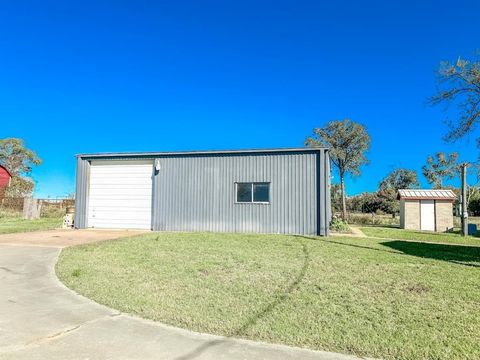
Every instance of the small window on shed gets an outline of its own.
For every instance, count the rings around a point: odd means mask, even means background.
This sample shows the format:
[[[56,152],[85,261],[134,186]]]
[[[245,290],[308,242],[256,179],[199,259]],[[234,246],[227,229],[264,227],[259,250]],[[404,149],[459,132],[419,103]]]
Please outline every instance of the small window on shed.
[[[254,183],[253,186],[253,202],[269,202],[269,183]]]
[[[269,203],[269,189],[270,183],[236,183],[236,202],[241,203]]]
[[[237,183],[237,202],[252,202],[252,190],[251,183]]]

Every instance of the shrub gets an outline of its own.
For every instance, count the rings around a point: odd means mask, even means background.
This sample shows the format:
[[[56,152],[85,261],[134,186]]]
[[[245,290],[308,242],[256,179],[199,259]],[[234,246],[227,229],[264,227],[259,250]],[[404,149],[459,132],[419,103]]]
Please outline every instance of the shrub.
[[[367,225],[374,224],[374,220],[373,219],[372,214],[365,214],[361,213],[359,214],[349,214],[348,219],[349,224],[362,225]]]
[[[56,206],[50,206],[43,204],[41,210],[41,217],[55,218],[59,218],[63,217],[66,213],[66,212],[65,208],[61,208]]]
[[[22,211],[9,209],[7,208],[0,207],[0,218],[4,218],[21,217],[22,215]]]
[[[471,195],[470,200],[468,205],[468,209],[469,213],[473,216],[479,216],[480,214],[480,191],[477,190]]]
[[[330,224],[330,228],[332,231],[339,232],[349,232],[350,230],[348,223],[339,218],[335,216],[334,216]]]
[[[399,217],[394,218],[388,214],[384,215],[380,214],[375,214],[369,213],[371,214],[361,213],[353,213],[349,215],[348,220],[349,224],[362,225],[378,225],[399,226]]]
[[[368,193],[368,192],[359,194],[347,199],[347,207],[350,211],[364,213],[376,213],[380,215],[387,214],[396,215],[399,211],[399,203],[396,199],[396,194],[395,190],[384,190],[376,192]]]

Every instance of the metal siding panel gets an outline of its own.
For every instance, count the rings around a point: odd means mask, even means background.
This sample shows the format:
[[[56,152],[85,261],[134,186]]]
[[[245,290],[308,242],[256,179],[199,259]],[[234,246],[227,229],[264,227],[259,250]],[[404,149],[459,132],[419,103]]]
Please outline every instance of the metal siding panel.
[[[299,176],[299,183],[301,187],[300,191],[301,201],[300,200],[301,208],[301,212],[300,217],[301,221],[301,229],[300,233],[305,234],[308,228],[308,214],[306,210],[308,207],[308,197],[305,190],[307,186],[306,185],[306,168],[305,170],[306,159],[302,157],[302,163],[300,167],[301,174]]]
[[[325,204],[324,200],[325,192],[325,169],[323,165],[324,163],[324,153],[320,151],[318,154],[319,158],[319,169],[318,169],[320,185],[319,189],[320,193],[319,200],[319,235],[325,235]]]
[[[324,166],[325,168],[326,183],[325,190],[325,199],[326,203],[325,207],[326,209],[325,213],[326,219],[326,229],[325,236],[330,236],[330,228],[329,228],[332,217],[331,204],[331,172],[330,168],[331,164],[330,157],[328,150],[323,150],[325,157],[325,162]]]
[[[306,193],[307,201],[306,209],[308,220],[306,227],[305,233],[313,234],[311,230],[314,226],[314,222],[312,218],[313,217],[315,216],[315,207],[311,205],[314,203],[315,195],[314,193],[309,193],[307,190],[311,188],[313,183],[312,179],[314,172],[310,166],[306,166],[306,174],[305,178],[306,188]]]
[[[158,231],[158,211],[157,207],[158,201],[157,180],[156,171],[154,168],[154,173],[152,189],[152,230],[156,231],[157,229]],[[155,162],[154,165],[155,167]]]
[[[320,235],[320,225],[321,221],[320,210],[320,204],[321,200],[320,195],[321,191],[320,176],[320,170],[319,172],[320,166],[321,166],[319,153],[317,153],[316,156],[316,164],[314,172],[315,172],[315,188],[316,186],[315,195],[315,231],[316,235]]]
[[[80,158],[77,158],[76,165],[76,176],[75,207],[75,211],[74,222],[75,228],[80,229],[86,228],[87,210],[88,185],[89,179],[89,169],[90,165],[89,162]]]
[[[253,232],[268,233],[292,233],[313,234],[317,232],[316,210],[317,172],[317,154],[309,152],[302,154],[260,154],[238,155],[172,156],[158,157],[162,167],[155,178],[154,230],[183,231]],[[235,204],[235,182],[270,182],[270,204]]]
[[[317,203],[318,211],[317,217],[318,225],[318,229],[317,231],[319,235],[326,236],[329,234],[330,210],[330,179],[329,156],[328,152],[324,150],[319,150],[318,154],[317,171],[319,177],[318,182],[318,188],[319,194],[317,197],[318,205]]]
[[[280,169],[281,173],[276,175],[281,177],[281,184],[280,193],[278,194],[278,198],[281,202],[280,210],[282,214],[281,224],[280,222],[279,226],[280,232],[285,233],[287,232],[286,224],[288,223],[287,202],[288,204],[288,194],[286,190],[286,179],[288,175],[288,168],[285,162],[279,157],[280,165]]]

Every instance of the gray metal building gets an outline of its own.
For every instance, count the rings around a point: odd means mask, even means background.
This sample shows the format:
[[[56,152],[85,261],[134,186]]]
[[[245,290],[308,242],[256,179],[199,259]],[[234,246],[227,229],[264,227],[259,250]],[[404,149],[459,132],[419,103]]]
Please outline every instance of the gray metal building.
[[[77,156],[75,228],[138,228],[159,231],[190,231],[241,232],[328,235],[330,217],[330,162],[328,150],[323,148],[297,148],[287,149],[177,152],[78,154]]]

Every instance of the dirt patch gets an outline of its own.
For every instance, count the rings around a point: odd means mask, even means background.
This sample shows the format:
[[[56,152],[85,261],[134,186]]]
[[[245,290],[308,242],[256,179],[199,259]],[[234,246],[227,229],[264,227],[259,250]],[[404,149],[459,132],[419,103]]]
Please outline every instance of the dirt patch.
[[[430,290],[428,287],[422,284],[412,284],[414,285],[407,286],[404,291],[407,293],[421,295],[429,292]]]

